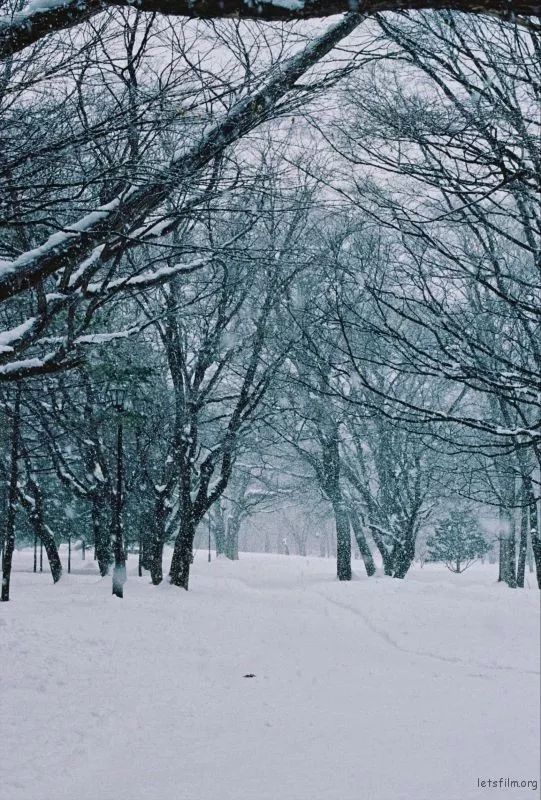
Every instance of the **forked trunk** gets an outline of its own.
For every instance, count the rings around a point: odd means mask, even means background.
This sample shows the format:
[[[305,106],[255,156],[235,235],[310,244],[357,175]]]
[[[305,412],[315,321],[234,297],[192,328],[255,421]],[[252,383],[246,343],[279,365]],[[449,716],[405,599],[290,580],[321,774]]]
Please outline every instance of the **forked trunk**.
[[[49,561],[53,583],[58,583],[58,582],[62,576],[62,565],[54,537],[51,530],[47,525],[37,522],[36,523],[36,530],[39,526],[40,533],[38,535],[42,542]]]
[[[369,524],[370,532],[382,559],[383,568],[385,576],[393,576],[393,566],[392,551],[389,550],[380,533],[377,527]]]
[[[31,498],[21,493],[21,500],[22,504],[26,510],[36,538],[39,539],[45,549],[54,583],[58,582],[62,575],[62,565],[54,537],[52,532],[45,522],[44,518],[43,503],[43,498],[40,487],[33,479],[29,479],[27,486],[31,493]]]
[[[408,541],[396,546],[393,555],[393,577],[403,579],[409,570],[414,559],[414,544]]]
[[[392,568],[392,576],[401,579],[405,577],[411,566],[415,557],[415,539],[413,523],[409,522],[405,527],[403,538],[400,542],[397,538],[393,545],[391,556]]]
[[[350,507],[349,512],[349,516],[354,535],[368,576],[374,575],[376,568],[372,554],[366,540],[360,519],[355,509]]]

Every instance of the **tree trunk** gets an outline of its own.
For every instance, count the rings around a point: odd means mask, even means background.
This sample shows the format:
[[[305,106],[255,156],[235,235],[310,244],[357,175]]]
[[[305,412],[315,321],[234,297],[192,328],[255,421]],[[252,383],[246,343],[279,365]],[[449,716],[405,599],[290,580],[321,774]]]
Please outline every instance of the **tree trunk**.
[[[520,539],[518,560],[517,573],[517,587],[524,589],[526,560],[527,555],[528,543],[529,515],[529,509],[527,503],[526,493],[523,490],[522,495],[521,522],[520,529]]]
[[[529,519],[530,538],[533,555],[535,563],[537,581],[539,589],[541,589],[541,533],[539,525],[539,511],[538,504],[533,487],[532,479],[529,477],[524,480],[524,491],[528,501]]]
[[[54,537],[52,532],[45,522],[44,518],[43,497],[40,487],[32,477],[28,477],[27,486],[30,492],[30,497],[27,497],[22,491],[20,495],[21,502],[28,514],[29,520],[34,531],[35,536],[44,546],[49,563],[51,573],[54,583],[58,582],[62,576],[62,565]]]
[[[98,492],[94,494],[92,501],[92,523],[95,552],[95,557],[98,562],[100,574],[103,577],[108,574],[112,560],[112,556],[110,534],[110,528],[107,518],[107,499],[103,493]]]
[[[513,509],[508,509],[506,515],[509,526],[509,532],[507,536],[507,541],[505,551],[506,560],[505,577],[506,582],[510,588],[516,588],[517,584],[516,546],[516,537],[514,511]]]
[[[526,557],[528,568],[529,573],[533,573],[534,571],[534,561],[533,552],[532,548],[531,541],[528,542],[527,551],[527,557]]]
[[[140,536],[141,557],[140,561],[142,569],[150,570],[151,560],[151,554],[153,543],[154,532],[153,528],[154,522],[154,518],[150,523],[147,519],[141,529]]]
[[[333,502],[333,510],[335,518],[337,550],[337,576],[340,581],[350,581],[352,576],[351,565],[351,546],[350,523],[345,504],[341,498]]]
[[[299,538],[301,539],[297,539],[298,554],[303,557],[306,557],[307,553],[306,544],[306,540],[303,538]]]
[[[324,478],[324,490],[331,503],[335,519],[336,541],[337,576],[340,581],[351,581],[351,545],[350,522],[340,485],[340,467],[339,434],[338,425],[333,421],[329,426],[325,436],[322,440],[322,462]]]
[[[163,550],[165,541],[166,529],[166,521],[167,511],[165,505],[165,496],[161,491],[156,498],[154,512],[152,541],[149,550],[148,567],[150,571],[152,585],[159,585],[163,579]]]
[[[538,588],[541,589],[541,539],[537,536],[534,538],[532,535],[532,549],[534,557],[536,569],[536,573]]]
[[[0,601],[9,601],[12,560],[15,543],[15,522],[17,498],[18,459],[19,453],[20,427],[20,401],[21,389],[18,385],[15,401],[12,428],[10,472],[8,496],[8,504],[6,516],[4,536],[4,546],[2,562],[2,583]]]
[[[409,570],[414,559],[414,545],[411,541],[407,540],[404,543],[398,544],[393,549],[393,577],[403,579]]]
[[[187,591],[189,587],[189,582],[190,568],[193,561],[193,543],[195,534],[195,530],[190,509],[185,512],[182,517],[180,529],[175,542],[170,571],[170,583]]]
[[[216,552],[216,557],[224,556],[226,553],[226,546],[225,525],[222,507],[219,499],[214,506],[213,521],[214,537]]]
[[[393,576],[393,567],[392,552],[390,552],[385,543],[377,528],[369,523],[369,527],[374,541],[382,559],[383,568],[385,576]]]
[[[541,589],[541,538],[539,524],[539,512],[538,503],[534,493],[532,480],[529,477],[525,483],[525,490],[528,500],[529,518],[530,538],[536,569],[536,576],[539,589]]]
[[[139,533],[138,537],[141,557],[140,562],[141,568],[148,571],[150,570],[152,555],[152,549],[154,540],[155,502],[154,502],[150,511],[146,511],[139,516]]]
[[[114,551],[114,564],[112,586],[112,594],[119,598],[123,598],[123,587],[127,580],[126,569],[126,553],[123,540],[122,519],[123,468],[123,428],[121,418],[117,425],[117,454],[116,486],[114,494],[112,496],[113,503],[112,512],[112,527]]]
[[[368,577],[374,575],[376,569],[372,554],[366,540],[360,519],[355,509],[350,506],[349,511],[349,517],[356,541],[365,566]]]
[[[241,522],[237,515],[228,516],[225,544],[225,554],[228,559],[233,560],[239,560],[239,555],[238,545],[239,541],[239,533]]]
[[[157,536],[152,543],[151,548],[151,556],[149,562],[149,568],[152,585],[159,585],[163,579],[163,553],[164,543],[161,537]]]
[[[500,533],[499,542],[499,571],[498,582],[506,582],[507,576],[507,569],[508,563],[506,553],[507,540]]]

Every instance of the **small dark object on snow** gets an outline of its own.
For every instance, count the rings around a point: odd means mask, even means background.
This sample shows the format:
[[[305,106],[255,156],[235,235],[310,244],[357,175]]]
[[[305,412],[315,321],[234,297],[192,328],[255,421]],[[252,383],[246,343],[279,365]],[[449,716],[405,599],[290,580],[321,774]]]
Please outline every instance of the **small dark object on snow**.
[[[251,678],[256,677],[255,674],[251,673],[249,673],[242,676],[245,678]]]

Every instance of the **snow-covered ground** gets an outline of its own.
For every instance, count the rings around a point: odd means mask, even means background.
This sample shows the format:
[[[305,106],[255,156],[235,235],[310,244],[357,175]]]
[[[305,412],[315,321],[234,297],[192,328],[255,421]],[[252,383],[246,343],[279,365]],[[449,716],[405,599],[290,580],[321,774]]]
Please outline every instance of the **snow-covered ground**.
[[[134,575],[135,558],[129,560],[131,576],[122,601],[110,596],[110,581],[93,574],[94,562],[74,556],[75,573],[53,586],[47,573],[33,575],[29,551],[16,553],[11,602],[0,606],[0,800],[470,800],[488,797],[521,800],[538,796],[532,788],[481,788],[477,779],[539,779],[539,593],[535,588],[513,591],[495,583],[495,568],[478,566],[458,577],[437,566],[413,569],[405,581],[363,578],[360,562],[354,562],[360,579],[342,585],[334,579],[334,564],[326,559],[244,554],[238,564],[220,560],[209,564],[201,551],[195,560],[189,594],[165,584],[157,589]]]

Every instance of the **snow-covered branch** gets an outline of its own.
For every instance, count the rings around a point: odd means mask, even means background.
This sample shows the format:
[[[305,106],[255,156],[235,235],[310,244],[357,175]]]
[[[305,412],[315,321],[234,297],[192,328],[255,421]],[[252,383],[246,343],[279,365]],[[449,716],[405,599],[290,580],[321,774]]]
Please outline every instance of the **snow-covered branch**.
[[[35,286],[46,277],[88,256],[96,246],[125,231],[127,219],[140,225],[148,214],[160,206],[176,189],[223,152],[230,145],[269,118],[278,101],[294,87],[296,81],[358,26],[363,18],[357,14],[347,14],[344,18],[330,27],[301,51],[276,67],[260,87],[240,100],[196,142],[176,155],[166,167],[157,171],[151,180],[141,186],[133,186],[106,204],[99,207],[51,236],[41,245],[22,254],[12,262],[3,261],[0,271],[0,301]]]
[[[130,6],[145,12],[174,16],[208,18],[248,18],[271,21],[319,18],[352,11],[365,15],[371,15],[387,11],[397,12],[406,10],[441,9],[454,10],[466,13],[491,15],[502,19],[523,22],[530,16],[540,16],[540,7],[537,0],[442,0],[367,0],[363,2],[347,0],[261,0],[256,3],[246,0],[178,0],[138,0],[134,3],[127,0],[33,0],[19,12],[0,18],[0,58],[5,58],[40,40],[49,34],[73,27],[108,9]]]

